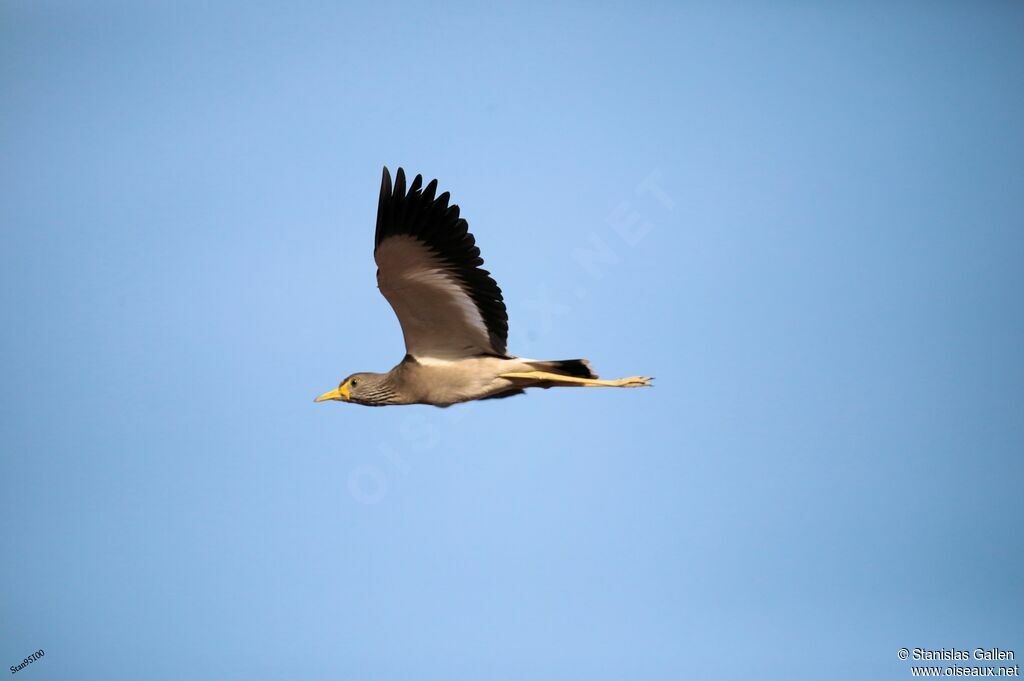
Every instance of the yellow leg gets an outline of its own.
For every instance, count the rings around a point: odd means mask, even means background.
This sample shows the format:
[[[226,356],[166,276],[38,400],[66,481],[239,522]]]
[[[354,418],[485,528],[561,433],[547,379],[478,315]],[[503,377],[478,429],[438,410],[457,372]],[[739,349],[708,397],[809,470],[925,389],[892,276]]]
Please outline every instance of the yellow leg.
[[[636,387],[651,386],[652,377],[643,377],[637,376],[611,380],[589,379],[538,371],[519,372],[500,374],[499,377],[513,379],[527,380],[540,383],[549,383],[556,386],[609,387]]]

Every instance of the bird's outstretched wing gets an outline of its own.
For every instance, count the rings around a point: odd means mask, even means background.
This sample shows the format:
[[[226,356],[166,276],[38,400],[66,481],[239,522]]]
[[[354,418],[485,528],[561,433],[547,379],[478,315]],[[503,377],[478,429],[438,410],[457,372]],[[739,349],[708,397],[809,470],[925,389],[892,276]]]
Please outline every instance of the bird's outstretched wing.
[[[419,174],[407,189],[403,168],[398,169],[393,188],[389,170],[384,167],[377,217],[374,255],[378,268],[378,287],[395,311],[403,331],[407,352],[415,358],[456,359],[481,355],[505,356],[508,330],[507,314],[500,289],[487,271],[481,268],[483,261],[465,219],[460,218],[458,205],[450,205],[447,191],[436,198],[437,181],[433,180],[424,188]]]

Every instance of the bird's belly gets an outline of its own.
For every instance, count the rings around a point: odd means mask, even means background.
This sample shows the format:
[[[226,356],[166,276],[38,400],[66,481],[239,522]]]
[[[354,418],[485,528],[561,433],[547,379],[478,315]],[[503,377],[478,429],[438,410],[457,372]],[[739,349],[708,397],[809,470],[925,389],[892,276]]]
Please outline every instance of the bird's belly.
[[[419,401],[431,404],[448,406],[455,403],[479,399],[490,396],[508,388],[511,383],[506,379],[499,378],[498,374],[502,373],[501,363],[508,361],[495,358],[486,357],[460,360],[420,360],[416,372],[416,382],[420,388]]]

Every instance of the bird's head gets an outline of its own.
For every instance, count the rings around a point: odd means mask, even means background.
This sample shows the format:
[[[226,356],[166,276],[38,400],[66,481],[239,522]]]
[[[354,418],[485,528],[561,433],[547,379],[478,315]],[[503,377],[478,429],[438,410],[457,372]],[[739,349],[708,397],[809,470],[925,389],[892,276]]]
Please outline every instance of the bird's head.
[[[351,402],[371,406],[381,406],[389,403],[394,396],[387,383],[387,374],[357,373],[351,375],[343,380],[336,389],[323,394],[314,399],[315,403],[332,400]]]

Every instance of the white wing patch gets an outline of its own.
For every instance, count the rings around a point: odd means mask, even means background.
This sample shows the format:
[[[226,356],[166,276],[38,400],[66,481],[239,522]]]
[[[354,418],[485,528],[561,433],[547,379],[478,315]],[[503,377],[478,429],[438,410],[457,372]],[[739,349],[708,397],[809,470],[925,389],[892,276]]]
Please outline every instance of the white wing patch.
[[[473,300],[454,275],[446,270],[438,257],[420,241],[410,236],[396,236],[382,240],[374,255],[378,266],[378,286],[395,311],[403,330],[407,352],[417,358],[455,359],[485,354],[495,354],[485,322]]]
[[[413,284],[417,284],[437,289],[440,294],[450,296],[451,300],[462,310],[467,323],[480,329],[486,334],[486,325],[476,305],[460,286],[456,278],[449,273],[441,269],[412,270],[403,275],[403,279]]]

